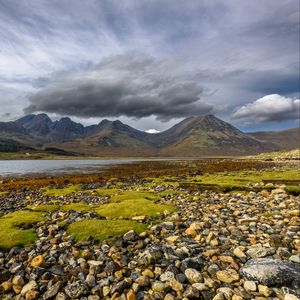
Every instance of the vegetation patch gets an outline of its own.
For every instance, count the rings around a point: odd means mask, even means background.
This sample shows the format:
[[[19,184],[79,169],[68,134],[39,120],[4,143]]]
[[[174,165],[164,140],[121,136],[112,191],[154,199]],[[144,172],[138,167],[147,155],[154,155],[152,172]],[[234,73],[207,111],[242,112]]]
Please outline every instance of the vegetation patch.
[[[128,218],[140,215],[145,215],[153,217],[157,217],[165,212],[165,211],[172,212],[176,210],[175,206],[165,205],[156,204],[150,200],[144,199],[136,199],[134,200],[129,200],[117,203],[111,203],[102,205],[95,211],[100,215],[111,218],[125,217]]]
[[[300,180],[300,172],[296,169],[279,169],[275,170],[251,171],[227,172],[223,172],[212,174],[206,174],[199,176],[190,177],[188,182],[183,183],[186,184],[199,184],[199,186],[204,185],[214,185],[219,187],[226,191],[237,190],[244,190],[249,183],[262,183],[269,180],[275,180],[278,182],[282,181],[282,182],[290,180],[292,178],[296,180]]]
[[[70,224],[67,231],[69,235],[72,235],[77,241],[81,241],[85,240],[90,237],[92,237],[97,241],[110,240],[115,238],[131,230],[133,230],[138,234],[146,230],[147,225],[138,223],[134,221],[128,220],[109,220],[89,219],[91,220],[86,220]]]
[[[93,191],[93,192],[95,191],[98,195],[103,196],[113,196],[121,192],[120,191],[119,189],[97,189]]]
[[[114,196],[110,199],[110,202],[119,202],[137,200],[143,200],[147,199],[154,200],[158,200],[159,198],[159,196],[149,192],[141,191],[124,191],[122,194]]]
[[[300,195],[300,186],[287,186],[285,189],[288,193],[293,195],[296,196]]]
[[[71,185],[67,187],[62,189],[50,188],[48,187],[43,189],[44,196],[45,195],[51,196],[58,197],[71,194],[80,190],[81,186],[82,185]]]
[[[2,191],[0,191],[0,196],[3,196],[8,194],[8,192]]]
[[[29,225],[44,221],[45,218],[43,217],[42,213],[38,212],[34,212],[28,211],[22,210],[24,211],[17,211],[6,215],[0,218],[0,249],[7,250],[15,246],[28,246],[35,242],[37,238],[36,234],[35,234],[34,230],[28,229],[24,230],[19,228],[20,226],[25,225]]]

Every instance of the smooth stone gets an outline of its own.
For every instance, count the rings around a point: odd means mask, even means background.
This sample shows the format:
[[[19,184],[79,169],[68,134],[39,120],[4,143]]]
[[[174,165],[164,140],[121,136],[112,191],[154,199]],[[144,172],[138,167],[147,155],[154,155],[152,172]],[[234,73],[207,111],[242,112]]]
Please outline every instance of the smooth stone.
[[[255,292],[257,288],[255,281],[245,281],[244,283],[244,287],[246,291],[251,292]]]
[[[219,280],[226,283],[231,283],[239,280],[239,274],[233,269],[228,269],[226,270],[218,271],[216,274],[218,280]]]
[[[23,287],[21,291],[21,295],[25,295],[28,291],[33,290],[35,290],[38,286],[36,282],[36,281],[33,280],[31,281],[25,285]]]
[[[184,273],[187,279],[191,284],[196,283],[201,283],[203,282],[203,278],[200,272],[194,269],[189,268],[187,269],[186,269]]]

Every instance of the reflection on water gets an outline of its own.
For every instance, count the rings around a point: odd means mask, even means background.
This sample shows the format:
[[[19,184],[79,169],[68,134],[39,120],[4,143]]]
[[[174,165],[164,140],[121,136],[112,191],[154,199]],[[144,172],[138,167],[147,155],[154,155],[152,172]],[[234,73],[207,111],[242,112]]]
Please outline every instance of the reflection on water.
[[[72,173],[79,172],[84,173],[91,172],[100,171],[106,166],[115,164],[126,163],[130,162],[137,161],[136,159],[126,159],[121,160],[6,160],[0,161],[0,176],[14,176],[12,177],[34,174],[40,174],[40,173],[52,175],[64,173]]]

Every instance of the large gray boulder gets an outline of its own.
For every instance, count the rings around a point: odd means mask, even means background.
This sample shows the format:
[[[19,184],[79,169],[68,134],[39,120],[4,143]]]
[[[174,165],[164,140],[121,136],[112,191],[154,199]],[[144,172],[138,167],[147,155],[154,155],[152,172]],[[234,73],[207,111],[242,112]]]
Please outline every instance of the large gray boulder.
[[[258,258],[249,260],[239,271],[241,276],[246,280],[251,280],[259,282],[261,284],[269,286],[276,285],[287,285],[294,284],[298,285],[300,280],[300,264],[294,263],[287,261],[283,261],[278,259],[266,258]]]

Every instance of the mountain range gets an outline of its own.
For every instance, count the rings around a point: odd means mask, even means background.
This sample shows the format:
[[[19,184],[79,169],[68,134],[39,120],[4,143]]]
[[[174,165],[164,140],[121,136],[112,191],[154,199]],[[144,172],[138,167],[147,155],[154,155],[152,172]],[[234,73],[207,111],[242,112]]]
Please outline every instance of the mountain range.
[[[299,127],[283,131],[273,132],[264,132],[244,133],[232,125],[212,115],[198,116],[190,116],[164,132],[152,134],[132,128],[118,120],[114,121],[104,120],[97,125],[85,126],[66,117],[56,121],[52,121],[47,114],[31,114],[12,122],[0,122],[0,151],[16,151],[30,149],[61,149],[65,151],[75,152],[82,155],[101,156],[178,156],[184,157],[236,155],[245,155],[278,150],[289,150],[299,147]]]

